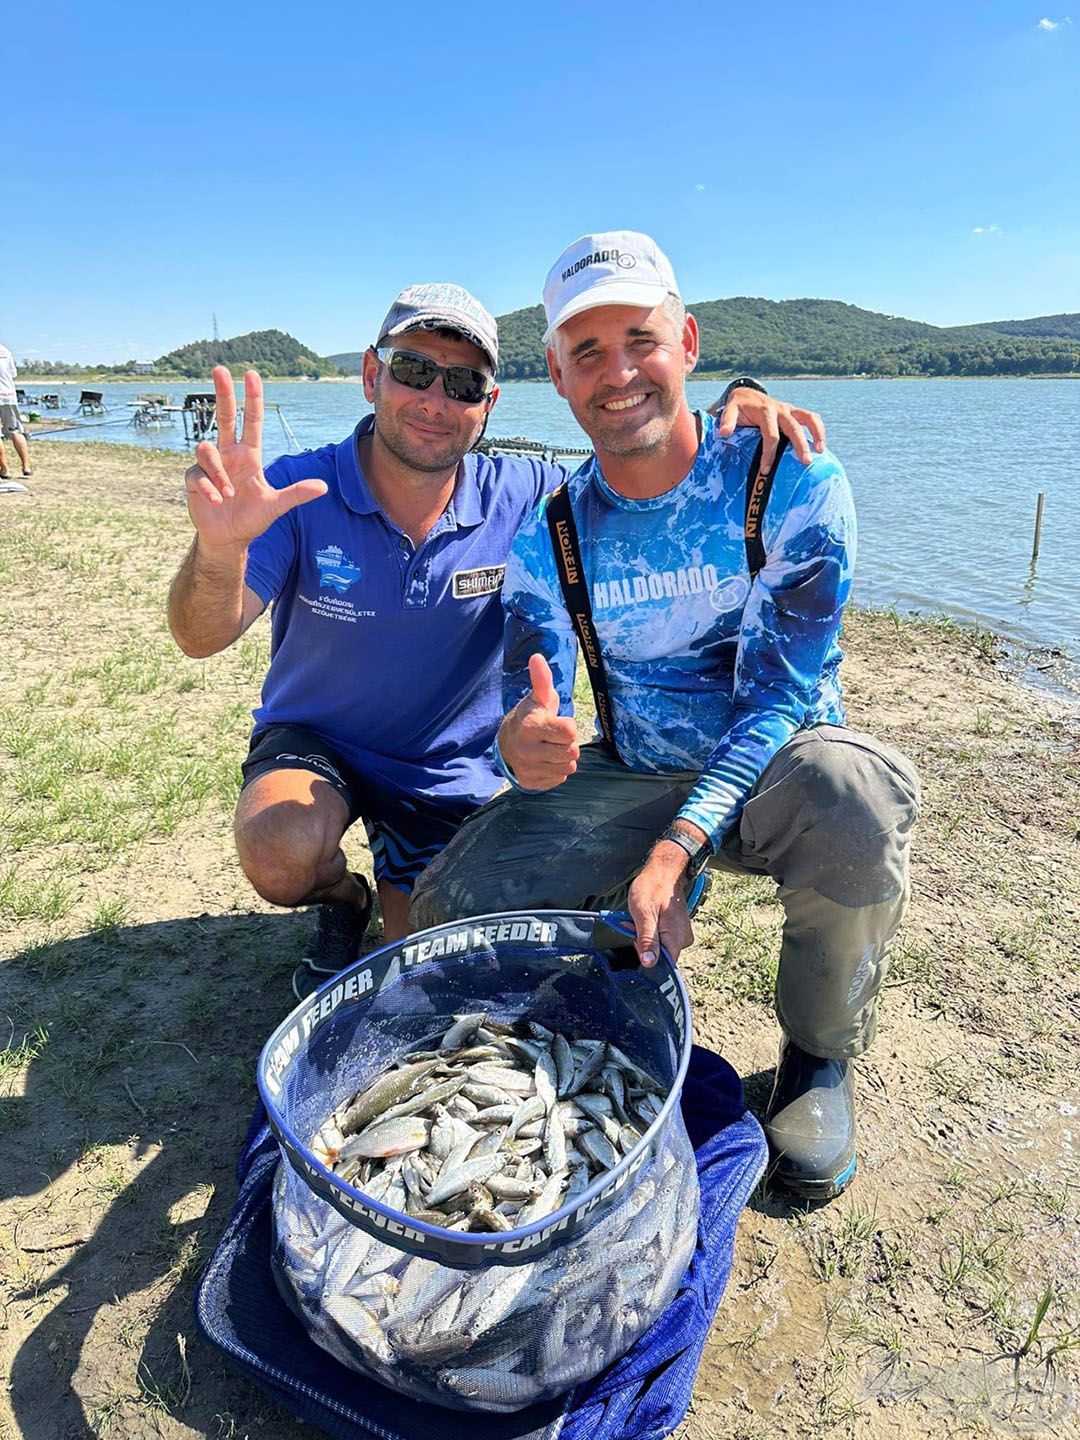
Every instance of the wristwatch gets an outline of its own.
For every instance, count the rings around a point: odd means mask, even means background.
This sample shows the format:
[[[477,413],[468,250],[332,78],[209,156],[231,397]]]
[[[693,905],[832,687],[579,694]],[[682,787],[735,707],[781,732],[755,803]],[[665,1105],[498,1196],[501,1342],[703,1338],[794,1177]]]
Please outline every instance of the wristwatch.
[[[766,387],[751,377],[740,377],[731,381],[722,393],[717,407],[721,409],[726,406],[733,392],[738,388],[743,387],[750,388],[763,394],[768,394]]]
[[[685,851],[689,859],[684,874],[688,884],[694,881],[713,856],[713,849],[708,840],[699,842],[673,824],[667,827],[658,837],[658,841],[665,840],[673,842]]]

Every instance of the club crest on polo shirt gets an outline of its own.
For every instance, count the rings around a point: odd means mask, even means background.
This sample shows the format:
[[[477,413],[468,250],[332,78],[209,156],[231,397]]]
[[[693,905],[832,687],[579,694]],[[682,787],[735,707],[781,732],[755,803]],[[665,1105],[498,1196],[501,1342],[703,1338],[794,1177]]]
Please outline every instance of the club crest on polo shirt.
[[[320,577],[320,589],[329,589],[340,595],[344,593],[360,580],[362,572],[338,545],[331,545],[316,552],[315,558]]]
[[[505,564],[453,572],[452,593],[454,598],[460,600],[470,599],[494,593],[501,588],[506,568]]]

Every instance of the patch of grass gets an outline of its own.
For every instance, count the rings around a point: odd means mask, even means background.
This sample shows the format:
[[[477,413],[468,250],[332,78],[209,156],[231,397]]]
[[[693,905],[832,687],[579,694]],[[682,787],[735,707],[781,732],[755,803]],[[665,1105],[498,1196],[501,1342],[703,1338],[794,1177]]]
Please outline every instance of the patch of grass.
[[[77,1037],[79,1044],[65,1052],[58,1050],[50,1055],[46,1075],[48,1082],[80,1116],[92,1115],[102,1100],[94,1092],[94,1082],[130,1053],[130,1026],[118,1020],[104,1025],[97,1018],[101,1008],[88,1005],[80,998],[73,997],[65,1004],[63,1000],[56,1006],[54,1027],[57,1035]]]
[[[883,1352],[891,1363],[898,1363],[908,1353],[909,1347],[907,1334],[895,1323],[885,1323],[874,1326],[871,1336],[872,1343]]]
[[[47,986],[69,975],[77,963],[77,952],[74,945],[54,942],[39,944],[23,952],[22,959],[28,973]]]
[[[866,1266],[870,1245],[877,1231],[876,1215],[874,1211],[855,1207],[841,1214],[835,1229],[827,1229],[824,1224],[815,1223],[823,1217],[817,1217],[805,1227],[807,1248],[813,1266],[819,1278],[826,1283],[838,1278],[852,1278],[862,1273]]]
[[[956,1104],[971,1105],[974,1095],[972,1075],[960,1056],[949,1054],[927,1067],[927,1074],[932,1090],[942,1098]]]
[[[1072,1349],[1080,1349],[1080,1324],[1073,1320],[1067,1323],[1067,1328],[1053,1336],[1043,1336],[1041,1332],[1051,1308],[1058,1298],[1052,1285],[1047,1285],[1037,1301],[1031,1319],[1016,1351],[1017,1358],[1023,1358],[1034,1350],[1047,1362],[1053,1361],[1055,1357]]]
[[[238,649],[240,670],[244,680],[255,686],[261,685],[269,666],[270,650],[270,636],[261,629],[247,634],[240,641]],[[586,694],[590,694],[586,680]]]
[[[162,649],[147,651],[145,646],[123,648],[118,654],[111,655],[96,666],[78,669],[72,673],[75,680],[96,680],[102,704],[110,709],[120,700],[128,700],[131,696],[157,693],[163,690],[171,668],[175,661],[175,650],[169,655]]]
[[[41,1056],[49,1042],[49,1031],[46,1026],[39,1024],[32,1031],[25,1034],[17,1044],[10,1043],[0,1051],[0,1094],[5,1095],[10,1094],[15,1081],[21,1076],[25,1069]]]
[[[753,1349],[763,1337],[766,1332],[766,1326],[764,1321],[760,1321],[745,1333],[725,1342],[727,1348],[732,1350],[739,1354],[743,1354]]]
[[[147,1321],[145,1316],[141,1314],[129,1314],[117,1322],[115,1330],[116,1337],[120,1345],[126,1349],[137,1349],[143,1342],[147,1332]]]
[[[104,1200],[115,1200],[124,1196],[129,1187],[129,1177],[119,1170],[114,1168],[107,1170],[98,1183],[93,1187],[97,1194]]]
[[[695,985],[711,992],[717,991],[730,1000],[746,999],[767,1005],[772,1001],[779,958],[779,940],[783,914],[773,881],[716,873],[707,903],[694,919],[695,941],[709,957],[708,967],[697,965],[692,976]]]
[[[990,1216],[983,1206],[977,1225],[960,1227],[946,1241],[938,1253],[937,1288],[944,1297],[957,1294],[978,1311],[992,1312],[999,1317],[1008,1312],[1014,1287],[1009,1277],[1007,1261],[1015,1251],[1024,1231],[1023,1221],[1014,1215]]]
[[[915,1270],[916,1254],[911,1235],[904,1231],[897,1231],[890,1234],[880,1232],[876,1235],[877,1267],[880,1279],[891,1294],[895,1294],[911,1277]]]
[[[97,1437],[107,1437],[112,1434],[119,1433],[118,1428],[127,1404],[126,1396],[113,1394],[101,1400],[89,1402],[87,1409],[87,1417],[91,1431]]]
[[[189,1286],[198,1277],[206,1261],[197,1231],[186,1231],[181,1227],[166,1226],[163,1235],[163,1248],[169,1263],[169,1278],[176,1286]]]
[[[136,1377],[141,1401],[153,1411],[161,1415],[173,1416],[186,1401],[187,1395],[184,1390],[181,1380],[161,1380],[155,1376],[144,1359],[138,1364]]]
[[[1061,1182],[1060,1187],[1048,1188],[1037,1183],[1032,1186],[1031,1199],[1042,1214],[1053,1220],[1071,1223],[1080,1223],[1080,1216],[1073,1198],[1073,1193],[1080,1190],[1080,1186],[1066,1180]]]
[[[129,685],[128,698],[169,685],[171,663],[162,654],[151,658],[128,655],[84,671],[83,692],[73,707],[37,716],[29,728],[16,706],[0,712],[0,729],[14,762],[6,791],[8,801],[0,815],[0,848],[8,852],[53,852],[66,845],[77,847],[79,871],[102,870],[118,856],[129,854],[147,838],[173,836],[182,820],[198,812],[209,800],[222,810],[232,811],[239,787],[239,757],[243,752],[246,718],[211,723],[207,739],[196,746],[178,744],[174,712],[158,713],[148,725],[138,711],[130,718],[113,716],[109,732],[101,733],[101,712],[88,704],[97,700],[92,679],[106,676],[105,697],[112,687]],[[12,919],[56,918],[65,911],[65,893],[33,897],[9,878],[6,893],[0,888],[0,915],[6,902]]]
[[[113,938],[118,930],[128,923],[131,912],[131,902],[127,896],[115,896],[99,902],[92,915],[89,927],[90,931],[99,934],[104,938]]]
[[[845,1382],[849,1361],[845,1350],[838,1349],[829,1354],[819,1376],[818,1414],[821,1424],[827,1427],[850,1423],[854,1418],[856,1411],[855,1401],[846,1387]]]
[[[951,615],[942,612],[926,614],[917,609],[902,613],[894,605],[881,609],[861,607],[856,611],[849,610],[844,618],[843,633],[857,631],[862,624],[884,621],[890,628],[891,637],[905,649],[912,650],[917,648],[920,638],[942,639],[971,645],[982,660],[997,661],[1003,657],[1004,647],[998,636],[986,627],[961,621]]]
[[[973,1273],[976,1263],[974,1249],[967,1231],[961,1231],[955,1239],[948,1242],[939,1253],[938,1261],[940,1273],[944,1283],[944,1293],[948,1294],[957,1288]]]
[[[55,922],[67,913],[71,899],[70,885],[63,879],[53,876],[36,881],[24,880],[13,865],[0,873],[0,917],[16,923],[32,920]]]
[[[1042,977],[1046,960],[1047,936],[1052,927],[1043,915],[1030,915],[1022,925],[1004,926],[997,929],[993,936],[993,945],[1006,960],[1022,962],[1033,978],[1038,979]]]

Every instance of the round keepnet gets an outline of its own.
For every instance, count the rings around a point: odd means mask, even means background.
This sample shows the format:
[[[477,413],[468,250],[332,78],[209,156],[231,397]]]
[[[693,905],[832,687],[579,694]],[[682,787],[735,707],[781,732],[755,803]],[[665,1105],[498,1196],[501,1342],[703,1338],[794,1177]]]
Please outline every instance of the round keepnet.
[[[678,1289],[695,1244],[698,1208],[697,1176],[678,1101],[691,1046],[688,998],[676,968],[666,953],[650,971],[637,966],[626,917],[542,910],[480,917],[415,934],[356,963],[291,1012],[268,1040],[259,1061],[259,1087],[283,1155],[274,1191],[274,1269],[282,1293],[317,1342],[343,1362],[406,1394],[461,1408],[516,1409],[558,1393],[603,1370],[661,1315]],[[436,1048],[457,1016],[479,1012],[504,1025],[527,1020],[576,1038],[603,1041],[655,1079],[666,1093],[658,1116],[620,1161],[562,1207],[514,1230],[490,1233],[446,1230],[386,1204],[343,1181],[317,1159],[311,1144],[330,1114],[411,1053]]]

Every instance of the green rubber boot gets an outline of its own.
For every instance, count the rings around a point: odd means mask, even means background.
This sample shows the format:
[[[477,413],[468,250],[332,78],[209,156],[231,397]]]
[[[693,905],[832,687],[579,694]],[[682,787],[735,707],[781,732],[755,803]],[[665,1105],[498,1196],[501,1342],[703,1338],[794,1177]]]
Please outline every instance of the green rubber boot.
[[[848,1061],[813,1057],[786,1038],[782,1041],[772,1094],[767,1108],[764,1126],[774,1159],[771,1178],[788,1189],[808,1199],[829,1199],[841,1193],[855,1176],[856,1164],[853,1072]]]

